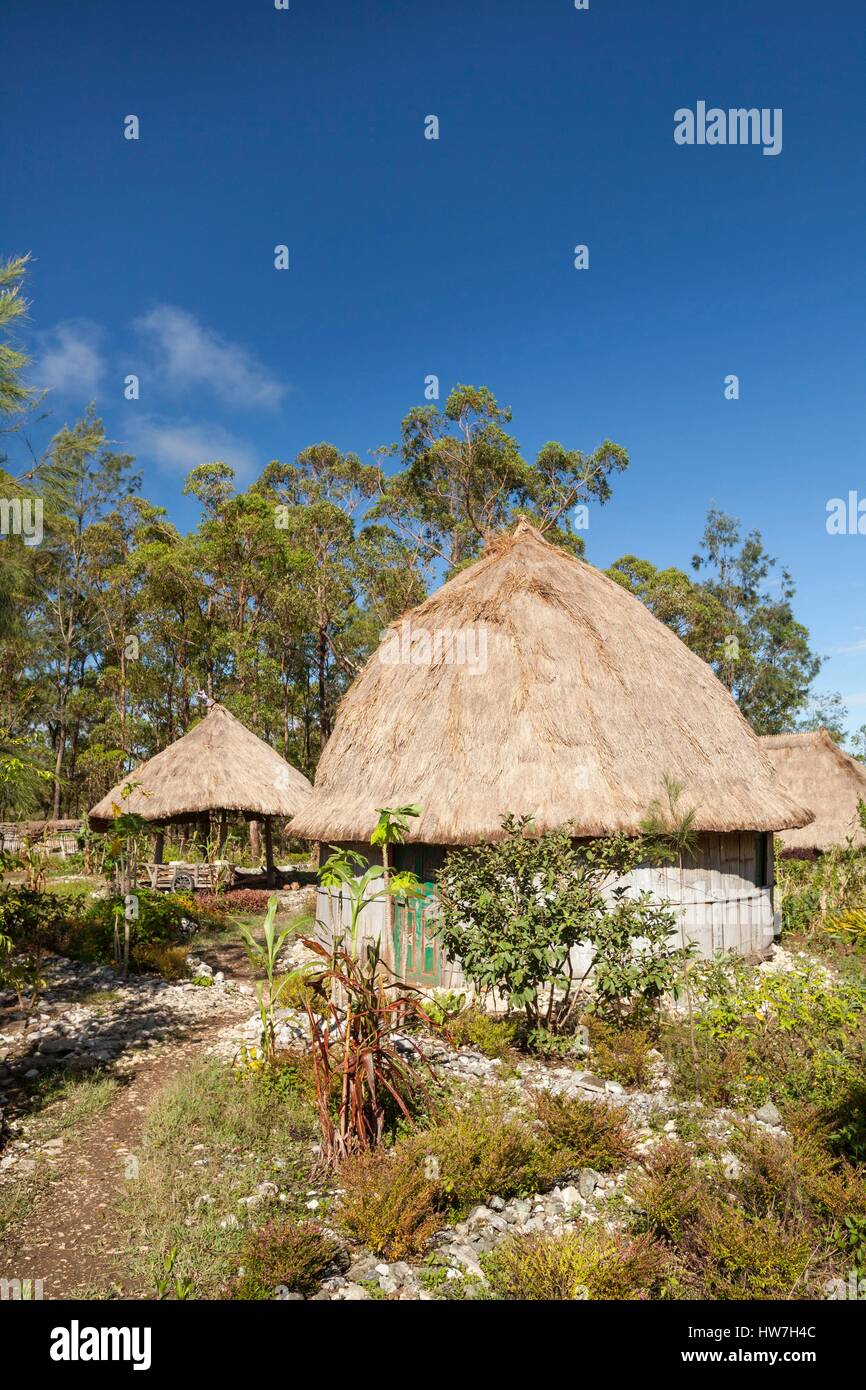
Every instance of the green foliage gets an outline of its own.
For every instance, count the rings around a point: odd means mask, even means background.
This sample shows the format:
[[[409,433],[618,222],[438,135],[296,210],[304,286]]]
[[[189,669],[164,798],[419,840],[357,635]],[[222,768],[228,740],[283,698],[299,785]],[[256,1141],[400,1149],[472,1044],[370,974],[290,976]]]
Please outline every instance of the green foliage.
[[[805,936],[812,944],[821,945],[821,932],[844,934],[852,930],[856,940],[858,915],[866,911],[866,853],[850,845],[834,847],[813,861],[785,857],[778,853],[780,846],[777,841],[776,876],[780,896],[783,935]]]
[[[806,961],[790,970],[759,970],[733,957],[698,966],[693,976],[698,1011],[695,1019],[696,1053],[687,1048],[682,1025],[671,1025],[662,1031],[662,1047],[673,1069],[678,1092],[724,1103],[758,1103],[771,1098],[778,1103],[812,1101],[829,1106],[851,1086],[860,1073],[863,1042],[866,1031],[866,990],[861,984],[832,979],[817,965]]]
[[[483,1268],[498,1296],[511,1300],[543,1301],[578,1300],[633,1300],[661,1295],[670,1276],[670,1257],[664,1249],[645,1236],[631,1239],[594,1226],[557,1236],[537,1234],[507,1238],[493,1253],[482,1257]]]
[[[431,1235],[444,1224],[445,1218],[437,1209],[438,1184],[426,1175],[430,1168],[419,1162],[415,1148],[399,1142],[394,1150],[379,1149],[356,1155],[341,1166],[339,1177],[342,1190],[339,1209],[340,1219],[347,1232],[369,1249],[389,1260],[400,1260],[420,1253]]]
[[[258,984],[257,995],[262,1026],[261,1045],[269,1060],[273,1060],[275,1053],[276,1013],[281,997],[288,987],[290,975],[277,976],[277,967],[280,954],[286,941],[292,934],[290,927],[278,932],[276,925],[278,902],[277,897],[271,897],[263,924],[264,944],[259,943],[254,937],[248,927],[241,923],[237,923],[250,963],[266,977]]]
[[[243,1300],[263,1300],[277,1298],[282,1290],[307,1294],[314,1292],[334,1263],[339,1251],[338,1243],[323,1231],[318,1222],[300,1221],[285,1217],[278,1220],[271,1220],[247,1237],[241,1252],[242,1273],[230,1288],[231,1297]]]
[[[660,858],[665,851],[648,838],[610,837],[576,849],[567,828],[533,836],[530,818],[507,816],[503,821],[504,836],[496,842],[450,852],[437,882],[440,911],[438,930],[444,947],[482,994],[494,990],[508,998],[511,1007],[524,1009],[532,1025],[566,1018],[573,983],[569,952],[580,942],[590,942],[594,949],[595,983],[602,998],[620,1005],[635,996],[653,1000],[670,987],[681,955],[667,943],[674,922],[667,910],[646,894],[631,899],[624,888],[613,888],[611,905],[602,894],[603,886],[639,863]],[[555,990],[562,995],[554,1011]]]
[[[466,1002],[466,994],[454,991],[436,991],[435,994],[421,1001],[421,1007],[425,1015],[438,1027],[453,1023],[463,1013]]]
[[[499,1059],[505,1057],[515,1042],[515,1026],[505,1019],[496,1019],[481,1008],[473,1007],[463,1011],[447,1023],[448,1034],[456,1046],[472,1046],[478,1048],[486,1057]]]
[[[544,445],[531,465],[523,458],[515,438],[508,432],[512,411],[500,406],[489,389],[460,384],[452,389],[443,407],[428,405],[413,408],[402,423],[400,443],[379,450],[383,459],[399,453],[402,468],[379,476],[380,495],[372,515],[390,521],[401,535],[409,535],[427,561],[442,557],[454,571],[478,555],[485,538],[511,524],[521,512],[527,514],[555,541],[580,554],[583,550],[582,538],[570,525],[575,507],[592,499],[601,505],[611,496],[610,476],[628,467],[628,453],[607,439],[589,455],[552,441]]]
[[[624,1110],[606,1102],[589,1100],[541,1090],[536,1097],[536,1109],[547,1149],[551,1156],[550,1167],[555,1174],[588,1166],[601,1172],[622,1170],[634,1155],[634,1139],[630,1130],[628,1116]]]
[[[626,1027],[622,1028],[613,1028],[603,1019],[590,1015],[586,1020],[591,1046],[591,1063],[595,1072],[605,1078],[618,1082],[623,1086],[640,1088],[648,1085],[651,1078],[650,1035],[643,1029]]]
[[[45,949],[62,950],[71,928],[71,915],[74,911],[71,905],[56,895],[18,886],[0,886],[0,933],[7,934],[16,945],[23,947],[38,945]]]

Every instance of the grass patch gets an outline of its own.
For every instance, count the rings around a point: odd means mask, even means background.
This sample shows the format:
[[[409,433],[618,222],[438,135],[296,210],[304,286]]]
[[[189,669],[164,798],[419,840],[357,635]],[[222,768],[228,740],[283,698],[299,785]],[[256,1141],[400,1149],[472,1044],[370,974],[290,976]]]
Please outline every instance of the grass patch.
[[[137,1179],[126,1184],[122,1213],[133,1250],[147,1247],[140,1256],[142,1276],[152,1285],[160,1278],[167,1252],[176,1248],[175,1276],[192,1283],[197,1298],[217,1297],[240,1266],[247,1225],[265,1221],[279,1199],[249,1208],[240,1199],[254,1195],[259,1184],[271,1181],[288,1199],[277,1209],[301,1215],[312,1166],[311,1140],[317,1132],[313,1108],[291,1069],[239,1070],[211,1059],[177,1077],[154,1104],[144,1129]]]
[[[108,1106],[117,1095],[120,1083],[113,1077],[100,1072],[91,1074],[52,1080],[40,1094],[40,1107],[27,1124],[27,1136],[30,1141],[44,1142],[62,1135],[91,1121]]]

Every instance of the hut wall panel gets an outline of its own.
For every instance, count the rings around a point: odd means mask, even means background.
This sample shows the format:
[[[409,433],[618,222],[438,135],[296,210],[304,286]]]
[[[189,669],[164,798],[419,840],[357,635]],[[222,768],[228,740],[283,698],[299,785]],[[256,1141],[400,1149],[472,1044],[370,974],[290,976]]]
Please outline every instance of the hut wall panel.
[[[639,867],[623,880],[634,896],[645,890],[679,908],[678,923],[671,940],[679,946],[683,924],[687,939],[696,942],[700,956],[708,960],[718,951],[733,951],[745,954],[762,951],[772,943],[774,929],[773,888],[755,882],[757,865],[755,835],[750,832],[720,835],[710,834],[699,836],[694,853],[682,865]],[[327,889],[318,889],[317,916],[324,927],[324,936],[348,931],[350,919],[349,903]],[[380,899],[365,908],[360,920],[361,942],[378,939],[385,923],[385,905]],[[469,988],[457,962],[443,959],[440,974],[440,988],[463,990]],[[591,947],[579,944],[572,953],[572,966],[578,979],[587,971],[591,962]],[[612,895],[613,883],[606,891]]]

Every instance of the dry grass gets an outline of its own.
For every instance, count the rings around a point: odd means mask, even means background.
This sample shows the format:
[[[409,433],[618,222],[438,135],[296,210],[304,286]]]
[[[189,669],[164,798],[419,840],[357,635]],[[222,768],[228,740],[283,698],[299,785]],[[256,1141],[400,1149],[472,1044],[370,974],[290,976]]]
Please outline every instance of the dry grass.
[[[266,817],[291,817],[309,796],[312,788],[306,777],[236,719],[223,705],[213,704],[204,719],[174,743],[144,763],[113,787],[90,812],[90,821],[94,828],[106,828],[115,816],[114,806],[153,822],[171,821],[210,811],[236,811]],[[123,787],[131,782],[138,785],[127,798],[123,796]]]
[[[531,815],[539,832],[571,822],[578,836],[637,832],[665,774],[686,784],[698,832],[766,831],[805,825],[811,814],[782,790],[757,739],[713,671],[624,588],[548,540],[523,520],[512,533],[498,538],[479,561],[464,569],[410,613],[412,631],[485,632],[485,662],[449,661],[440,649],[430,664],[389,663],[374,653],[342,702],[333,733],[318,767],[314,794],[294,818],[291,833],[305,838],[336,841],[367,841],[376,823],[375,807],[419,800],[423,814],[414,822],[408,839],[440,846],[499,838],[506,813]]]
[[[812,849],[825,850],[844,845],[849,836],[856,847],[866,847],[866,832],[859,823],[857,799],[866,799],[866,766],[842,750],[824,729],[814,732],[761,737],[760,742],[777,773],[779,783],[793,799],[810,807],[815,815],[814,821],[805,827],[787,829],[780,835],[785,849]]]

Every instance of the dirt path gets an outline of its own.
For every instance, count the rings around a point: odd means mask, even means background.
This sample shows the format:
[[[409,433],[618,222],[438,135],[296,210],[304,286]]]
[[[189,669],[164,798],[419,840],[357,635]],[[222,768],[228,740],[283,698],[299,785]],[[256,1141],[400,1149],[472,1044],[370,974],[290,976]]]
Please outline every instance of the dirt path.
[[[126,1178],[127,1161],[136,1151],[147,1114],[159,1093],[235,1019],[250,1012],[248,1004],[192,1021],[184,1038],[152,1058],[142,1057],[141,1064],[121,1078],[121,1088],[109,1106],[84,1127],[64,1139],[49,1142],[38,1177],[39,1193],[26,1214],[0,1237],[0,1277],[41,1280],[45,1299],[66,1297],[84,1290],[106,1297],[114,1287],[124,1297],[146,1296],[152,1291],[132,1285],[125,1267],[126,1233],[116,1227],[117,1196]]]

